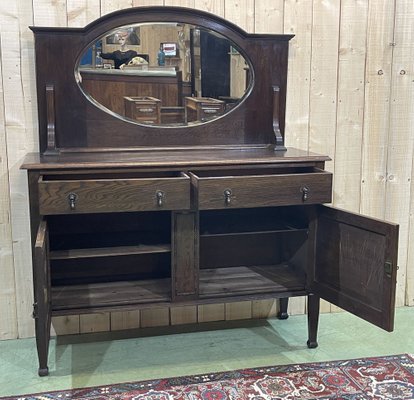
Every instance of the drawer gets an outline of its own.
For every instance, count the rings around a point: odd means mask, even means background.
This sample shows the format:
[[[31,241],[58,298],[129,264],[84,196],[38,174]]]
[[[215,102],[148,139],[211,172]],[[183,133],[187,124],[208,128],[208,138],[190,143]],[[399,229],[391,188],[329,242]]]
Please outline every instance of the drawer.
[[[135,115],[137,118],[140,117],[157,118],[158,116],[159,110],[156,106],[148,105],[136,105],[135,108]]]
[[[332,174],[323,170],[311,167],[307,168],[277,169],[265,169],[225,171],[203,171],[190,173],[199,209],[203,210],[210,209],[237,208],[259,207],[289,205],[327,203],[331,202],[332,182]]]
[[[116,212],[162,210],[175,210],[188,209],[190,205],[190,177],[183,173],[178,173],[163,177],[152,177],[122,179],[122,177],[114,179],[64,179],[64,176],[41,176],[38,183],[39,195],[39,204],[40,214],[46,215],[51,214],[86,213]]]
[[[200,110],[200,119],[206,119],[221,115],[224,111],[223,107],[202,107]]]

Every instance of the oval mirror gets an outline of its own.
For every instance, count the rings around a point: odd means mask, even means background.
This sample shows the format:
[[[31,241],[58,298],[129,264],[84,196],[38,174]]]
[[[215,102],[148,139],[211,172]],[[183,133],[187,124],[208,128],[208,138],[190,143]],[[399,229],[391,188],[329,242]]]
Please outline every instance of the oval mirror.
[[[77,65],[75,74],[82,91],[94,104],[115,116],[139,124],[161,126],[184,126],[208,122],[224,115],[237,105],[247,93],[251,83],[249,63],[234,44],[222,35],[190,24],[174,23],[145,23],[120,27],[107,33],[91,44],[84,50]]]

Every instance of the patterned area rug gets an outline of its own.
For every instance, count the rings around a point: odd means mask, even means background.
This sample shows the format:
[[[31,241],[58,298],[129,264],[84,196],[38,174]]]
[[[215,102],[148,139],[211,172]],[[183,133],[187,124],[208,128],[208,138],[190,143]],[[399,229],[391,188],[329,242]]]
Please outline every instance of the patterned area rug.
[[[349,400],[376,399],[414,399],[414,355],[400,355],[339,361],[258,368],[218,373],[120,384],[90,388],[51,392],[31,395],[2,398],[0,399],[27,400],[53,400],[76,399],[100,400],[255,400],[300,399],[345,399]]]

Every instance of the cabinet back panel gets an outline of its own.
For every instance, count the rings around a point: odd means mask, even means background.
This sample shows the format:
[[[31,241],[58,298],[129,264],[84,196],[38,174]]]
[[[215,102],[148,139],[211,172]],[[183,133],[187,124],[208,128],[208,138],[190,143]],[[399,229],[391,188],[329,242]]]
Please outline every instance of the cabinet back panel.
[[[305,213],[306,207],[290,207],[256,208],[204,211],[200,212],[200,234],[238,233],[244,232],[270,231],[292,229],[306,229],[308,225],[308,219]]]
[[[53,260],[51,263],[51,275],[52,285],[67,285],[130,280],[136,280],[157,279],[171,277],[171,257],[170,253],[164,253],[160,254],[149,254],[109,257],[90,258],[84,259]]]
[[[215,235],[200,237],[200,268],[212,268],[242,266],[261,265],[275,265],[287,262],[288,263],[295,258],[295,264],[304,265],[304,255],[298,256],[306,246],[303,246],[307,239],[307,233],[304,229],[299,231],[279,232],[257,232],[245,234],[223,235]]]
[[[170,243],[171,237],[171,221],[170,212],[163,212],[136,213],[120,213],[73,215],[48,216],[48,224],[50,233],[52,250],[63,249],[114,246],[146,244]]]

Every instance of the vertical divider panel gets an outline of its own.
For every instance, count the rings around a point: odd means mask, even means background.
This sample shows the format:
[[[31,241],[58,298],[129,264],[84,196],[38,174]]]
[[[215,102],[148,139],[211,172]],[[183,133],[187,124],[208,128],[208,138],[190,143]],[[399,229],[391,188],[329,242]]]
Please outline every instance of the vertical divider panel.
[[[172,246],[171,263],[172,300],[183,299],[193,299],[197,297],[198,293],[199,261],[198,234],[198,212],[172,212],[172,229],[171,248]]]

